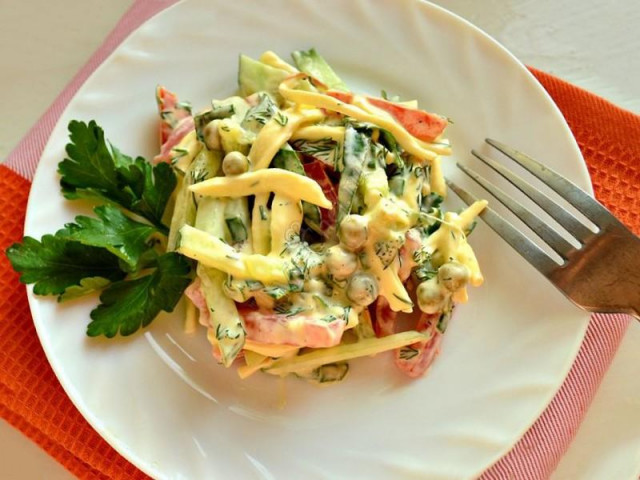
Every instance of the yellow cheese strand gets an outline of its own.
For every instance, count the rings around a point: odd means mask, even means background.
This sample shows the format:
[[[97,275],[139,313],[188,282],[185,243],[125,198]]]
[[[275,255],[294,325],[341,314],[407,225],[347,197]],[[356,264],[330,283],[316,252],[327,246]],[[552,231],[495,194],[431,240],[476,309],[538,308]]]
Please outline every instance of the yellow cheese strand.
[[[253,171],[267,168],[278,151],[291,137],[294,131],[302,124],[321,120],[324,116],[323,112],[317,109],[287,109],[271,118],[262,128],[252,144],[248,157],[251,163]]]
[[[239,253],[232,247],[216,237],[186,224],[180,231],[181,237],[177,251],[188,257],[198,261],[209,267],[218,269],[238,279],[251,279],[259,281],[265,284],[279,284],[288,283],[287,266],[283,260],[278,258],[255,254],[245,254]]]
[[[414,343],[429,340],[431,336],[415,331],[409,331],[378,338],[367,338],[351,344],[344,344],[328,348],[316,349],[310,352],[290,358],[278,359],[265,372],[279,375],[283,375],[294,372],[305,372],[326,364],[372,355],[402,347]]]
[[[393,120],[369,113],[356,106],[344,102],[336,98],[320,93],[291,89],[289,85],[292,81],[296,81],[299,79],[295,78],[290,80],[286,80],[280,84],[279,91],[284,98],[300,105],[308,105],[329,110],[338,112],[364,122],[369,122],[381,127],[392,133],[400,145],[409,153],[431,164],[438,155],[420,145],[418,141],[412,136],[399,124]]]
[[[282,169],[270,168],[245,173],[236,176],[224,177],[215,177],[193,185],[188,188],[194,193],[207,196],[222,197],[239,197],[274,192],[298,200],[303,200],[318,206],[329,209],[334,205],[327,199],[318,183],[311,179],[302,175]]]

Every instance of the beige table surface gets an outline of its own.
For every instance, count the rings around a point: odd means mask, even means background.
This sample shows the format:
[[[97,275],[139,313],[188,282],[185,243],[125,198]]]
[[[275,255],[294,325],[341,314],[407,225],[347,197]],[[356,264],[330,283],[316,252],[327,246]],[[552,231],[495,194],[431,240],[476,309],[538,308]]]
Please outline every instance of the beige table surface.
[[[638,30],[640,3],[635,0],[571,0],[562,2],[554,0],[441,0],[434,2],[466,18],[496,38],[525,63],[557,75],[602,96],[623,107],[638,113],[640,108],[640,37]],[[0,0],[0,96],[4,112],[0,117],[0,161],[6,156],[98,46],[130,4],[132,0]],[[553,475],[553,479],[637,479],[640,475],[640,323],[632,325],[571,447]],[[25,480],[37,479],[66,480],[73,477],[20,433],[0,420],[0,479]]]

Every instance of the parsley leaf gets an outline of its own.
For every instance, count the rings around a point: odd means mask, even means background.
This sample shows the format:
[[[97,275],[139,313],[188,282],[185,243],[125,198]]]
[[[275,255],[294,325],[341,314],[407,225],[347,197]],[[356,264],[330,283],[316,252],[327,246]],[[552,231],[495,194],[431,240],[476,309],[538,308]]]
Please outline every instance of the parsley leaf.
[[[103,249],[85,245],[63,237],[66,232],[62,230],[55,235],[46,235],[39,241],[31,237],[24,237],[22,244],[15,243],[7,249],[6,253],[14,269],[21,274],[20,281],[25,284],[34,283],[34,293],[40,295],[62,295],[69,287],[80,286],[83,279],[99,277],[108,281],[117,281],[125,277],[125,273],[120,269],[118,257]]]
[[[70,286],[59,296],[58,301],[62,302],[75,299],[95,292],[99,292],[111,283],[109,280],[101,277],[88,277],[82,279],[79,285]]]
[[[106,142],[103,131],[95,122],[70,121],[69,125],[70,141],[66,147],[67,157],[57,165],[63,195],[69,199],[90,199],[104,204],[94,208],[95,217],[80,216],[53,235],[44,235],[40,241],[29,236],[7,248],[6,254],[14,269],[21,274],[20,281],[25,284],[34,284],[34,293],[40,295],[57,295],[60,302],[99,291],[101,303],[91,313],[91,322],[86,330],[89,336],[103,335],[110,338],[118,334],[128,335],[151,323],[161,311],[172,311],[191,281],[191,262],[175,252],[161,254],[169,230],[162,220],[177,182],[176,175],[169,164],[153,166],[140,157],[131,158]]]
[[[74,223],[67,224],[63,234],[68,238],[86,245],[104,248],[124,261],[130,270],[134,271],[139,266],[141,257],[152,247],[148,238],[157,230],[152,226],[132,220],[111,204],[96,207],[94,211],[99,218],[77,216]]]
[[[70,141],[66,148],[67,156],[57,167],[61,177],[62,194],[69,199],[87,198],[98,199],[117,204],[132,212],[142,216],[164,233],[169,231],[162,221],[164,211],[177,182],[170,165],[163,163],[153,166],[140,157],[135,159],[123,154],[113,146],[109,147],[105,140],[103,130],[93,121],[86,123],[74,120],[69,123]]]
[[[163,163],[153,166],[141,157],[136,157],[127,168],[118,168],[118,173],[129,182],[127,186],[133,193],[136,199],[129,207],[125,207],[149,220],[153,224],[160,227],[161,231],[166,229],[162,221],[166,206],[177,184],[177,180],[174,172],[168,163]],[[115,155],[121,158],[125,156],[112,146]]]
[[[91,312],[91,321],[87,329],[87,335],[94,337],[101,335],[111,338],[119,333],[124,336],[132,334],[140,328],[148,326],[162,310],[171,312],[181,297],[184,290],[191,281],[189,275],[191,270],[189,261],[174,251],[160,256],[157,261],[157,268],[152,273],[134,280],[116,282],[109,286],[100,296],[101,304]]]

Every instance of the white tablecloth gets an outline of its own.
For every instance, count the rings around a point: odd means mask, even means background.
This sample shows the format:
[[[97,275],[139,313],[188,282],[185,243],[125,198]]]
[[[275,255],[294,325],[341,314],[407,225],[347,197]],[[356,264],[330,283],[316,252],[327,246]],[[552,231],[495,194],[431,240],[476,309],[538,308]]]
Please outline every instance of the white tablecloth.
[[[640,20],[640,3],[633,0],[570,0],[562,2],[555,0],[437,0],[436,3],[466,18],[499,40],[525,63],[561,77],[636,113],[640,112],[640,36],[637,25]],[[4,158],[94,51],[130,4],[132,0],[64,0],[52,2],[47,0],[0,0],[0,85],[3,113],[0,117],[0,160]],[[554,474],[553,479],[637,479],[640,475],[640,323],[634,323],[629,330],[575,440]],[[0,425],[0,478],[23,480],[40,478],[67,480],[73,477],[19,432],[1,420]]]

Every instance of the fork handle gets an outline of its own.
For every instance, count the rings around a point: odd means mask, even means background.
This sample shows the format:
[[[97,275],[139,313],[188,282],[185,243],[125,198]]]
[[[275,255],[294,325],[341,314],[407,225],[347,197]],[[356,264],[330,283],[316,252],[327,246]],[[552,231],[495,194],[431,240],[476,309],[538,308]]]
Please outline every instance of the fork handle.
[[[621,225],[610,229],[604,234],[594,236],[586,249],[575,253],[575,258],[569,254],[567,263],[549,275],[550,279],[573,301],[587,310],[596,313],[623,313],[631,315],[640,321],[640,239]]]

